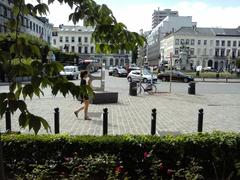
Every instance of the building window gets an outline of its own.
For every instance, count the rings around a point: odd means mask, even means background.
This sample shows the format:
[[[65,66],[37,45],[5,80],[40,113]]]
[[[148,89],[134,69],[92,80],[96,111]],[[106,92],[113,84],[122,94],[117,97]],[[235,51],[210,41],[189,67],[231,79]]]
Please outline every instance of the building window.
[[[59,46],[60,51],[64,50],[63,49],[63,47],[61,46]]]
[[[209,55],[212,56],[213,54],[213,49],[209,49]]]
[[[35,23],[33,23],[33,31],[35,31]]]
[[[81,37],[78,37],[78,41],[79,43],[83,41],[82,40]]]
[[[216,40],[216,46],[219,46],[219,40]]]
[[[184,39],[181,39],[181,43],[180,41],[181,45],[184,44]]]
[[[195,45],[195,40],[193,39],[191,39],[191,45]]]
[[[36,24],[36,31],[38,34],[38,24]]]
[[[190,48],[190,55],[194,55],[194,48]]]
[[[207,45],[207,40],[204,40],[204,45]]]
[[[229,56],[231,50],[229,49],[227,49],[227,56]]]
[[[111,66],[115,65],[113,63],[113,58],[110,58],[110,66]]]
[[[85,37],[84,40],[85,43],[88,43],[88,37]]]
[[[175,55],[179,55],[179,48],[175,48]]]
[[[32,31],[32,21],[30,21],[30,28]]]
[[[176,39],[175,41],[175,45],[179,45],[179,39]]]
[[[227,46],[230,47],[231,45],[231,41],[227,41]]]
[[[80,45],[78,48],[78,53],[82,53],[82,47]]]
[[[88,47],[84,47],[84,53],[86,53],[87,55],[88,51]]]
[[[189,39],[186,39],[186,45],[189,45]]]
[[[75,50],[75,46],[71,46],[71,52],[73,52],[74,54]]]
[[[219,55],[219,49],[217,47],[215,50],[215,56],[218,57]]]
[[[221,57],[224,57],[225,55],[225,49],[221,49]]]
[[[235,59],[236,57],[236,49],[233,49],[232,52],[232,58]]]
[[[223,39],[221,42],[221,46],[225,46],[225,41]]]
[[[200,55],[201,51],[201,49],[199,47],[197,50],[197,55]]]
[[[39,33],[41,33],[41,27],[39,25]]]
[[[66,35],[65,40],[65,42],[69,42],[69,39]]]
[[[233,41],[233,47],[236,47],[237,45],[237,41]]]
[[[238,47],[240,47],[240,41],[238,41]]]
[[[56,39],[53,39],[53,44],[56,45]]]
[[[63,38],[64,37],[60,36],[59,41],[62,42],[63,42]]]
[[[94,53],[94,48],[95,47],[91,46],[91,53]]]
[[[238,57],[240,57],[240,49],[238,49]]]
[[[71,37],[71,42],[75,42],[75,37]]]
[[[201,45],[201,40],[198,40],[198,45]]]

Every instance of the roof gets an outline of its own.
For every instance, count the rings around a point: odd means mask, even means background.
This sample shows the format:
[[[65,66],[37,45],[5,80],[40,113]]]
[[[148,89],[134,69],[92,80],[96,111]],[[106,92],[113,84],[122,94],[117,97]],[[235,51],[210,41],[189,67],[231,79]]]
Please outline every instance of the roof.
[[[195,35],[212,36],[235,36],[240,37],[240,30],[239,26],[238,28],[206,28],[188,27],[182,27],[173,34],[178,35]]]

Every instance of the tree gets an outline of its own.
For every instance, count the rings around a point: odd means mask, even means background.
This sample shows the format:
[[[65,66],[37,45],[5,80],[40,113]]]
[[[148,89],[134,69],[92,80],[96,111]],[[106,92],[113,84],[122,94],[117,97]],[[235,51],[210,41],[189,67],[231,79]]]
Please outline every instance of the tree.
[[[30,14],[36,16],[37,14],[46,16],[49,11],[48,6],[55,1],[68,5],[74,10],[69,16],[69,20],[73,21],[74,24],[83,19],[87,25],[95,27],[95,30],[93,34],[93,40],[96,45],[97,52],[109,53],[121,49],[132,50],[137,46],[142,46],[145,39],[136,33],[128,31],[124,24],[117,21],[112,12],[106,5],[98,5],[94,0],[48,0],[48,4],[41,3],[41,0],[36,0],[37,4],[38,5],[26,4],[24,0],[13,0],[13,16],[15,17],[8,22],[8,26],[12,33],[10,37],[10,42],[6,37],[2,37],[0,44],[0,62],[8,67],[8,76],[10,81],[9,92],[5,93],[0,93],[0,116],[2,117],[8,108],[13,113],[19,109],[21,112],[19,118],[19,124],[21,128],[29,127],[29,130],[33,129],[36,135],[42,126],[43,126],[46,131],[50,131],[50,127],[46,120],[38,116],[33,114],[29,111],[25,102],[26,97],[32,98],[34,94],[39,97],[44,95],[42,90],[47,87],[51,87],[53,96],[59,92],[66,96],[69,92],[75,98],[79,97],[80,92],[85,92],[84,90],[62,77],[57,76],[63,67],[59,62],[43,63],[41,55],[41,50],[34,40],[20,32],[21,17]],[[28,73],[31,77],[31,83],[24,85],[16,82],[16,77],[24,73]],[[93,90],[87,85],[87,92],[91,95]],[[30,63],[25,63],[26,60],[30,60]]]

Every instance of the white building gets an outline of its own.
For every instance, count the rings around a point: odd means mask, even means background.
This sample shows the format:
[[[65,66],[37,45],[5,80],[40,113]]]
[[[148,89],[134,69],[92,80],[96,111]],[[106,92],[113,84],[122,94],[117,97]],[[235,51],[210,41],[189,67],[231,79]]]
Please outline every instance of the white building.
[[[21,25],[20,31],[26,33],[39,37],[43,39],[49,43],[51,42],[52,32],[53,26],[54,25],[49,23],[47,18],[41,17],[35,17],[30,15],[24,16],[21,15],[20,17]],[[5,33],[9,31],[6,25],[6,24],[9,20],[13,18],[12,5],[13,7],[12,1],[10,0],[1,0],[0,3],[0,33]]]
[[[94,30],[92,27],[80,26],[67,26],[61,25],[58,27],[54,27],[53,34],[52,42],[52,46],[60,49],[61,51],[68,52],[78,53],[81,60],[82,59],[92,59],[90,58],[102,60],[106,65],[106,67],[119,65],[124,66],[124,65],[132,63],[132,56],[131,52],[128,52],[124,50],[119,50],[118,53],[112,54],[97,54],[96,51],[94,42],[92,40],[92,34]]]
[[[165,36],[180,29],[182,27],[189,27],[196,26],[196,22],[192,22],[192,17],[190,16],[168,16],[159,24],[152,30],[150,34],[147,38],[148,46],[148,55],[147,53],[148,61],[149,65],[159,65],[159,64],[162,59],[161,60],[160,46],[160,42],[164,36]]]
[[[166,36],[161,42],[161,58],[170,62],[170,54],[172,54],[172,59],[173,65],[182,69],[192,69],[200,65],[203,67],[211,67],[217,70],[224,70],[227,68],[234,68],[236,64],[236,59],[240,57],[240,27],[234,29],[218,28],[197,28],[194,26],[192,27],[183,27],[177,31]]]

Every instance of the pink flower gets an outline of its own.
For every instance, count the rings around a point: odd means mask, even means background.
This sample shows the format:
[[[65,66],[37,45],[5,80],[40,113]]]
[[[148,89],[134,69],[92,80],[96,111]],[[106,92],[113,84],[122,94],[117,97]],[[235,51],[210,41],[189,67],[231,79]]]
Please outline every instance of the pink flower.
[[[64,157],[65,162],[66,161],[70,161],[70,157]]]
[[[160,163],[159,166],[160,171],[163,171],[164,169],[163,163]]]
[[[167,172],[168,176],[171,176],[172,177],[174,173],[174,170],[170,169],[168,169]]]
[[[149,158],[149,156],[148,152],[144,152],[144,158],[145,160],[148,156]]]
[[[123,166],[117,166],[115,169],[115,173],[117,173],[118,174],[123,172]]]

